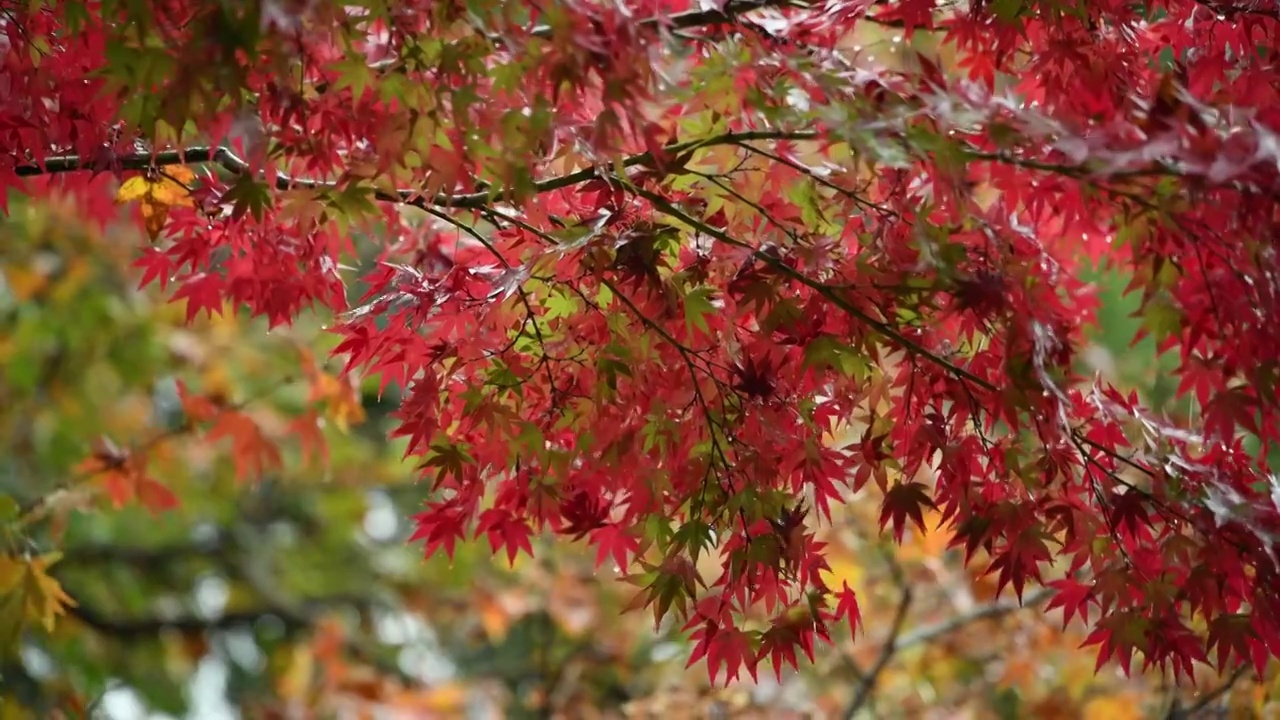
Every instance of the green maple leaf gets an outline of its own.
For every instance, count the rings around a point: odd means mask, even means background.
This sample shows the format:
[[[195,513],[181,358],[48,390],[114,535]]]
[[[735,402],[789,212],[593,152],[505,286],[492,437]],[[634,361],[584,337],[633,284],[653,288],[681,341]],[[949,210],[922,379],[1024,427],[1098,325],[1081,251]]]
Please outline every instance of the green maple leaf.
[[[709,326],[705,317],[717,311],[711,301],[714,293],[713,289],[704,286],[697,288],[685,295],[685,310],[686,327],[689,333],[693,333],[695,327],[704,334],[710,334]]]

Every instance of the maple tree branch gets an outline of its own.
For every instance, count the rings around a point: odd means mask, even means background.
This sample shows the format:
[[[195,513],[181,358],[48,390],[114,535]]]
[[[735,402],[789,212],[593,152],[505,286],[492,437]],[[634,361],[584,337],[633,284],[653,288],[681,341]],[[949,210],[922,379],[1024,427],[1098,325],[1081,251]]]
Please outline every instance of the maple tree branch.
[[[67,611],[69,615],[100,634],[126,641],[156,638],[165,631],[175,631],[185,634],[209,633],[249,627],[266,618],[275,618],[284,624],[286,630],[295,632],[315,627],[316,614],[334,607],[367,605],[367,599],[343,595],[307,599],[299,607],[303,612],[271,606],[230,612],[208,617],[193,615],[117,617],[93,608],[82,601],[76,606],[68,606]],[[419,684],[418,679],[407,673],[396,664],[379,659],[369,645],[349,637],[345,642],[346,650],[356,659],[374,666],[380,671],[395,677],[407,686]]]
[[[693,389],[695,401],[699,406],[713,451],[718,457],[727,473],[733,465],[717,435],[717,427],[725,436],[728,443],[733,442],[725,423],[716,421],[701,386],[697,365],[694,361],[695,351],[683,344],[652,319],[643,313],[628,296],[608,280],[602,278],[602,283],[647,327],[655,332],[680,355],[688,371]],[[704,480],[697,499],[698,509],[700,513],[705,511],[705,494],[707,487],[706,480],[715,477],[719,479],[715,472],[715,458],[708,462],[707,476]]]
[[[915,343],[888,326],[854,310],[855,317],[870,324],[909,353],[926,358],[959,379],[973,401],[972,392],[966,383],[973,383],[990,392],[999,391],[997,386]],[[821,185],[836,191],[865,207],[879,211],[897,219],[902,219],[898,213],[865,200],[852,191],[829,180],[800,163],[784,156],[754,146],[746,142],[739,142],[742,148],[800,172]],[[1022,167],[1084,180],[1088,174],[1082,166],[1058,165],[1009,157],[1004,154],[969,151],[973,159],[1007,163]],[[1077,446],[1087,445],[1113,460],[1151,477],[1156,476],[1153,471],[1125,455],[1102,445],[1073,429],[1069,432]],[[834,288],[817,285],[775,258],[755,250],[757,257],[814,289],[846,312],[852,311],[833,296]],[[1158,501],[1153,494],[1136,486],[1104,468],[1100,468],[1123,486],[1141,493],[1150,500],[1181,519],[1189,521],[1183,514]],[[1162,164],[1158,167],[1113,174],[1109,177],[1134,177],[1178,174]],[[695,228],[717,238],[748,248],[747,244],[717,233],[713,227],[691,221]],[[653,202],[655,198],[664,203],[661,197],[638,189],[637,193]],[[1130,194],[1110,188],[1099,186],[1103,190],[1128,196]],[[1087,466],[1091,459],[1082,449],[1081,456]],[[662,210],[672,207],[670,203],[654,204]],[[686,214],[681,220],[690,222]]]
[[[1183,709],[1176,700],[1166,715],[1166,720],[1190,720],[1197,717],[1212,704],[1223,698],[1249,670],[1248,665],[1241,665],[1220,686],[1202,696],[1193,704]]]
[[[997,385],[919,344],[885,322],[877,320],[853,305],[830,286],[811,278],[770,254],[690,216],[661,195],[615,177],[639,196],[647,200],[658,210],[683,222],[693,228],[718,240],[750,251],[754,258],[764,262],[777,271],[809,287],[841,310],[856,318],[887,338],[910,355],[924,358],[937,365],[962,382],[971,382],[990,392],[999,392]],[[1078,441],[1088,443],[1113,459],[1141,468],[1138,464],[1115,451],[1101,446],[1082,435],[1076,429],[1070,429],[1072,437]],[[1129,487],[1133,486],[1111,473],[1122,483]]]
[[[998,618],[1025,609],[1037,606],[1050,598],[1054,593],[1053,588],[1039,587],[1025,594],[1021,602],[1006,600],[997,601],[979,606],[969,611],[942,621],[923,626],[899,636],[894,645],[895,652],[928,643],[934,640],[957,631],[970,624],[984,620]]]
[[[847,720],[853,717],[868,701],[877,677],[897,653],[910,648],[928,643],[959,630],[973,623],[996,618],[1039,605],[1053,595],[1053,588],[1040,587],[1024,595],[1022,601],[998,601],[983,605],[965,613],[903,633],[901,627],[910,594],[905,591],[892,627],[876,663],[863,675],[853,699],[842,715]]]
[[[615,180],[652,204],[654,208],[717,240],[748,250],[754,258],[765,263],[778,272],[810,288],[842,311],[857,319],[887,338],[900,349],[910,355],[923,358],[940,367],[962,383],[972,383],[988,392],[999,393],[999,386],[919,344],[886,322],[875,319],[852,304],[834,288],[811,278],[774,256],[744,241],[736,239],[725,232],[693,217],[659,194],[614,176]],[[1114,449],[1105,447],[1090,439],[1075,428],[1066,428],[1076,444],[1086,444],[1111,459],[1155,478],[1155,472]],[[1156,498],[1153,494],[1126,481],[1115,472],[1107,471],[1108,475],[1124,486],[1141,493],[1159,508],[1185,520],[1182,513],[1173,510]],[[1084,457],[1086,468],[1090,458]]]
[[[826,299],[839,309],[854,317],[889,339],[908,353],[926,358],[956,376],[976,383],[990,391],[997,391],[997,386],[991,382],[933,352],[906,336],[886,322],[875,319],[849,302],[834,288],[807,276],[776,257],[746,242],[732,237],[725,232],[691,216],[660,195],[619,178],[614,178],[623,183],[639,196],[647,200],[662,213],[670,216],[711,237],[731,245],[749,250],[754,258],[765,263],[778,272],[806,286]]]
[[[153,637],[167,629],[186,633],[209,632],[233,629],[252,625],[263,618],[276,617],[289,629],[297,630],[311,625],[309,619],[270,606],[229,612],[207,617],[190,614],[167,616],[142,616],[122,617],[94,609],[81,600],[78,606],[68,608],[68,613],[79,621],[103,634],[124,639]],[[346,597],[312,599],[310,606],[319,609],[351,603],[354,599]]]
[[[754,210],[765,220],[796,242],[801,242],[801,237],[799,232],[786,226],[764,207],[759,203],[751,200],[737,191],[730,185],[711,175],[698,172],[693,172],[692,174],[702,177],[712,183],[731,196]]]
[[[62,556],[57,566],[59,570],[79,565],[124,564],[142,567],[191,558],[207,559],[222,552],[226,548],[220,534],[206,540],[155,546],[140,545],[85,544],[66,547],[61,550]]]
[[[750,152],[788,167],[804,175],[820,185],[832,190],[853,201],[861,207],[877,211],[884,216],[897,219],[901,216],[896,211],[868,200],[857,193],[830,180],[817,173],[811,168],[797,161],[779,154],[750,144],[749,139],[734,143]]]
[[[1280,20],[1280,7],[1272,3],[1272,7],[1268,8],[1256,0],[1246,0],[1246,4],[1239,5],[1227,2],[1219,2],[1215,0],[1195,0],[1196,3],[1210,10],[1215,14],[1228,18],[1232,18],[1237,15],[1255,15]]]
[[[914,596],[909,585],[904,585],[889,635],[884,644],[878,659],[863,676],[850,703],[843,712],[843,717],[848,720],[854,717],[859,709],[869,700],[878,678],[899,648],[898,639]]]
[[[252,173],[252,166],[230,149],[222,146],[190,146],[158,151],[140,151],[115,156],[105,160],[88,160],[78,155],[63,155],[49,157],[40,162],[19,165],[13,170],[18,177],[26,177],[84,171],[142,171],[170,165],[189,165],[212,164],[236,175]],[[375,192],[375,199],[420,207],[435,206],[439,208],[482,209],[504,193],[501,189],[485,188],[466,193],[438,193],[427,199],[419,190],[399,189],[393,193],[381,190]],[[699,139],[667,144],[662,151],[665,155],[677,155],[707,147],[736,144],[754,140],[809,140],[818,138],[818,132],[803,130],[754,130],[726,133]],[[600,173],[594,166],[535,182],[532,189],[537,194],[566,188],[598,178]],[[338,182],[292,177],[281,173],[276,176],[275,185],[276,190],[305,189],[333,189],[339,187]],[[653,154],[647,151],[622,158],[620,162],[624,168],[655,164]]]
[[[757,10],[795,4],[790,0],[728,0],[720,9],[715,8],[682,12],[665,18],[657,17],[640,21],[637,25],[655,27],[669,27],[675,29],[687,29],[733,23],[737,21],[741,15]]]
[[[427,206],[422,208],[428,213],[467,235],[485,247],[496,260],[505,268],[512,268],[511,264],[493,244],[490,239],[486,237],[473,227],[452,216],[433,207]],[[525,294],[521,290],[522,297]]]
[[[79,558],[74,551],[70,557],[75,564],[93,564],[93,560],[124,562],[142,567],[170,559],[214,555],[216,561],[241,568],[249,585],[265,602],[262,606],[206,616],[191,614],[122,617],[93,608],[76,593],[79,605],[67,607],[68,614],[99,633],[126,641],[152,638],[167,630],[188,634],[216,632],[252,626],[266,618],[275,618],[285,625],[286,630],[299,631],[315,627],[322,613],[338,607],[369,608],[373,601],[365,595],[346,593],[299,599],[289,598],[271,586],[259,567],[246,567],[254,564],[250,559],[225,557],[228,546],[189,544],[154,548],[98,546],[80,549]],[[380,658],[372,644],[356,637],[349,637],[344,642],[345,649],[354,658],[375,667],[382,673],[396,677],[405,685],[418,685],[418,680],[401,669],[396,663]]]
[[[635,23],[636,27],[649,30],[663,28],[675,30],[688,30],[704,27],[737,23],[742,15],[758,10],[774,7],[783,7],[797,4],[790,0],[729,0],[720,8],[713,8],[702,10],[691,10],[667,16],[656,16],[643,19]],[[528,28],[529,37],[544,39],[552,37],[555,29],[547,25],[538,25]],[[505,40],[501,35],[486,33],[486,37],[495,44],[505,44]]]

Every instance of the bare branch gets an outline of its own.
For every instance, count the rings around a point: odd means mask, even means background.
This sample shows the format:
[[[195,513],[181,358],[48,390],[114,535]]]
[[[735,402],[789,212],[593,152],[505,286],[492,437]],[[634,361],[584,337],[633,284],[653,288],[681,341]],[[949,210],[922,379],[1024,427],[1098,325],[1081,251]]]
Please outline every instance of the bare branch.
[[[909,586],[904,586],[890,633],[884,644],[878,659],[864,675],[858,686],[850,703],[842,715],[847,720],[853,718],[861,707],[869,700],[879,676],[899,648],[899,636],[912,600],[912,592]]]
[[[897,653],[916,646],[923,645],[977,622],[1001,617],[1023,609],[1037,606],[1053,595],[1053,589],[1042,587],[1025,594],[1021,602],[1013,601],[999,601],[980,606],[970,611],[936,623],[928,624],[906,633],[901,632],[901,625],[909,598],[909,592],[905,590],[893,625],[877,661],[863,677],[853,699],[842,716],[847,720],[853,717],[869,700],[877,677]]]
[[[1053,595],[1053,589],[1042,587],[1025,594],[1021,602],[1004,600],[982,605],[970,611],[939,622],[923,626],[900,636],[895,643],[894,650],[901,651],[919,645],[925,644],[979,621],[998,618],[1025,609],[1037,606]]]
[[[63,548],[57,568],[61,570],[76,566],[95,566],[105,564],[120,564],[140,566],[147,566],[191,559],[202,559],[217,555],[225,551],[225,545],[220,534],[206,540],[160,545],[79,544]]]
[[[297,629],[311,625],[309,615],[270,606],[229,612],[207,617],[191,614],[160,616],[141,616],[123,617],[96,609],[82,601],[78,606],[68,608],[68,614],[102,634],[128,640],[152,637],[165,630],[175,630],[188,633],[220,631],[249,626],[265,618],[275,617],[288,628]],[[366,604],[368,599],[347,595],[337,595],[312,599],[300,604],[308,613],[345,605]]]
[[[1200,713],[1227,694],[1232,688],[1249,670],[1248,665],[1242,665],[1236,669],[1228,679],[1220,686],[1202,696],[1191,706],[1182,708],[1176,700],[1166,715],[1166,720],[1191,720],[1198,717]]]

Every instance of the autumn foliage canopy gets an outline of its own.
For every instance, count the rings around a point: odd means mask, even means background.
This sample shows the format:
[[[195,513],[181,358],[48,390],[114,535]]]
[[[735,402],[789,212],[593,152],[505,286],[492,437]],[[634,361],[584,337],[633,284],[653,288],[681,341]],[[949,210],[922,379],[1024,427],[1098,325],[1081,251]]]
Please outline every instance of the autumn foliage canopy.
[[[882,530],[900,539],[936,510],[967,558],[1016,594],[1036,585],[1052,588],[1051,606],[1088,622],[1098,657],[1194,674],[1196,667],[1264,666],[1280,649],[1280,481],[1271,471],[1280,434],[1280,264],[1275,237],[1280,220],[1280,10],[1266,0],[975,0],[969,3],[770,0],[310,1],[105,0],[0,4],[0,196],[70,193],[85,216],[104,223],[127,211],[151,239],[133,252],[141,284],[161,286],[189,317],[242,312],[285,327],[306,313],[324,317],[345,369],[401,391],[397,430],[423,475],[414,539],[433,555],[477,539],[513,560],[546,534],[585,544],[635,588],[635,606],[682,624],[714,676],[738,677],[795,664],[838,632],[859,631],[859,601],[848,585],[830,587],[819,526],[853,492],[879,497]],[[1101,377],[1081,342],[1099,307],[1082,271],[1100,267],[1126,273],[1146,335],[1175,359],[1176,400],[1157,408]],[[187,425],[211,441],[225,440],[246,483],[281,463],[280,452],[231,400],[198,387],[181,388]],[[139,502],[161,513],[183,501],[147,469],[148,443],[119,437],[80,464],[116,505]],[[355,272],[355,244],[383,238],[375,269]],[[297,441],[322,454],[314,413],[293,423]],[[344,403],[340,384],[314,400]]]

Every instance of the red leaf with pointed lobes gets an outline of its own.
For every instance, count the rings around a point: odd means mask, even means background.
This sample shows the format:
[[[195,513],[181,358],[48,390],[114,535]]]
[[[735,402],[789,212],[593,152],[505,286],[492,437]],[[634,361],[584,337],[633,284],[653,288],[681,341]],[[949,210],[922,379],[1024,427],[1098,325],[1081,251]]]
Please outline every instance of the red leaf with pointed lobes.
[[[591,531],[590,541],[597,549],[595,564],[597,568],[601,567],[607,559],[612,559],[615,565],[620,571],[628,567],[635,556],[640,552],[640,541],[632,531],[627,528],[618,525],[608,524]]]
[[[607,499],[593,495],[586,491],[578,491],[560,506],[560,512],[565,525],[558,531],[576,540],[580,540],[588,534],[605,526],[610,510]]]
[[[1132,654],[1145,640],[1148,621],[1130,611],[1111,615],[1099,621],[1096,627],[1085,639],[1081,647],[1099,646],[1098,658],[1095,669],[1101,669],[1107,661],[1116,658],[1127,677],[1131,672]]]
[[[141,257],[134,261],[133,266],[144,270],[137,289],[143,289],[154,282],[158,284],[161,290],[166,290],[177,269],[168,254],[153,247],[149,246],[141,249]]]
[[[1222,669],[1229,668],[1228,660],[1233,654],[1236,664],[1251,662],[1254,658],[1253,649],[1258,640],[1247,614],[1223,614],[1210,620],[1206,642],[1206,650],[1213,651],[1216,645],[1217,668]],[[1263,665],[1254,668],[1261,672]]]
[[[689,667],[705,656],[710,682],[714,685],[722,667],[724,671],[724,682],[728,683],[739,679],[741,672],[745,669],[753,681],[757,681],[757,660],[755,647],[751,636],[747,633],[732,627],[722,627],[708,620],[702,627],[692,633],[690,637],[695,641],[695,647],[685,667]]]
[[[849,624],[851,636],[855,641],[861,625],[861,616],[856,593],[849,587],[848,582],[844,580],[841,591],[837,593],[838,599],[835,615],[837,618],[846,620]]]
[[[927,487],[917,482],[899,482],[889,489],[883,501],[879,524],[882,532],[887,523],[893,521],[893,536],[896,542],[901,543],[907,520],[911,520],[921,532],[925,532],[924,509],[936,509]]]
[[[987,573],[998,571],[997,586],[997,593],[1002,592],[1006,585],[1012,584],[1017,598],[1021,601],[1027,580],[1041,581],[1040,566],[1051,561],[1052,555],[1046,543],[1048,536],[1041,528],[1033,526],[1024,529],[1006,540],[1002,546],[998,546],[993,549],[993,558],[988,568]]]
[[[416,526],[408,541],[412,543],[422,541],[426,542],[425,555],[430,556],[442,548],[448,557],[452,560],[458,542],[465,540],[464,523],[464,515],[455,507],[444,506],[431,508],[412,517]]]
[[[1093,601],[1094,590],[1090,585],[1068,578],[1048,582],[1045,586],[1055,588],[1055,593],[1050,599],[1045,607],[1046,612],[1058,608],[1062,608],[1063,614],[1063,627],[1064,631],[1073,616],[1078,615],[1082,622],[1088,623],[1089,604]]]
[[[216,314],[221,316],[224,303],[223,293],[226,289],[225,281],[219,276],[206,273],[200,273],[180,281],[180,286],[173,294],[173,300],[186,299],[186,313],[187,321],[191,322],[202,310],[210,317]]]
[[[532,558],[531,531],[527,523],[515,517],[508,511],[497,509],[489,509],[480,514],[474,536],[486,535],[491,548],[495,553],[505,547],[509,563],[513,566],[517,555],[522,551]]]
[[[275,442],[267,436],[259,425],[248,415],[228,409],[221,409],[213,419],[213,425],[206,433],[206,439],[211,442],[224,438],[230,439],[237,477],[243,480],[259,480],[267,470],[278,468],[282,465],[283,459],[279,448]]]
[[[809,661],[813,663],[816,641],[820,639],[830,644],[830,638],[822,618],[814,615],[814,608],[797,604],[786,608],[772,619],[770,625],[761,638],[759,652],[760,660],[768,659],[774,668],[776,677],[780,680],[783,669],[787,667],[794,669],[798,667],[799,660],[796,652],[798,648]]]

